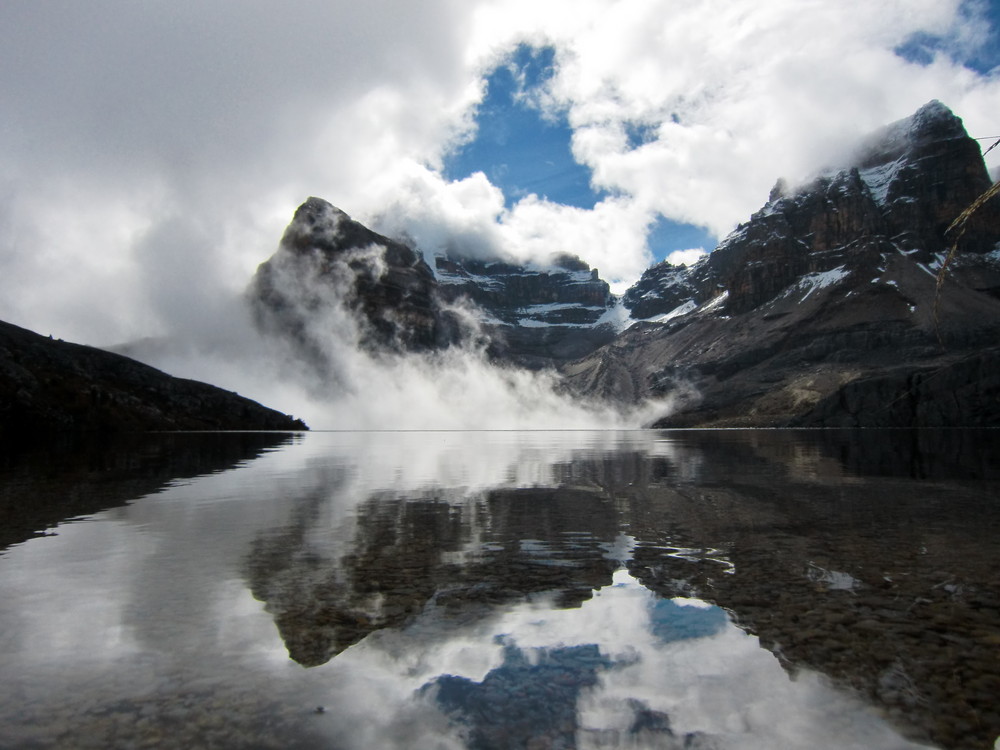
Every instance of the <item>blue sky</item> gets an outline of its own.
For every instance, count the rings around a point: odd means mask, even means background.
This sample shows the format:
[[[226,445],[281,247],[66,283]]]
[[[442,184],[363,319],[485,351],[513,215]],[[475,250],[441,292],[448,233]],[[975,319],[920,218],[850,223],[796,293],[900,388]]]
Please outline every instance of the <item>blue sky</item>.
[[[545,85],[555,73],[555,50],[550,47],[537,48],[522,44],[506,59],[486,75],[485,96],[475,115],[475,138],[445,158],[445,177],[452,180],[462,179],[476,172],[483,172],[491,183],[503,191],[507,209],[531,192],[554,203],[590,209],[609,194],[592,186],[590,168],[575,161],[571,147],[572,131],[565,111],[543,111],[539,103]],[[719,240],[703,227],[673,221],[661,216],[650,229],[647,242],[657,262],[674,251],[695,248],[713,249]],[[634,125],[628,129],[629,146],[637,147],[651,138],[648,130]]]
[[[493,184],[502,188],[508,209],[530,192],[559,203],[590,209],[604,196],[603,192],[593,190],[590,185],[590,170],[574,160],[570,145],[572,133],[564,111],[554,117],[544,117],[537,100],[543,86],[554,74],[555,50],[550,47],[538,49],[521,44],[508,60],[487,74],[484,100],[475,113],[476,134],[474,139],[446,158],[445,172],[448,179],[461,179],[477,171],[483,172]]]
[[[937,56],[942,54],[955,58],[972,70],[980,74],[988,74],[1000,64],[1000,4],[1000,0],[986,0],[982,2],[968,2],[959,7],[959,13],[966,17],[985,34],[981,45],[963,44],[961,40],[956,40],[943,33],[923,31],[912,34],[906,41],[895,48],[896,53],[907,60],[925,66],[932,64]]]

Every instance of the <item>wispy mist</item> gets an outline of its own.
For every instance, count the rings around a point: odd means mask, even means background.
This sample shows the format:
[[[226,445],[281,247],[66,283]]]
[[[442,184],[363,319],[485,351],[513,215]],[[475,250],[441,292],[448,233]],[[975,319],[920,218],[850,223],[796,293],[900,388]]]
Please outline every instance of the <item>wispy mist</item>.
[[[176,346],[165,342],[136,346],[130,353],[175,375],[209,381],[305,420],[312,429],[401,429],[603,429],[640,427],[671,411],[671,397],[629,408],[587,402],[559,392],[557,375],[492,365],[480,348],[459,345],[437,353],[374,354],[357,347],[354,327],[329,329],[323,354],[331,368],[323,375],[288,342],[262,335],[253,329],[248,310],[245,320],[229,329],[235,336],[222,346],[213,336]],[[316,319],[316,325],[344,319],[335,313]],[[243,301],[234,297],[231,322],[239,320],[237,312]]]
[[[369,322],[350,305],[353,301],[349,274],[358,273],[358,260],[365,260],[364,273],[385,273],[385,263],[378,245],[351,251],[339,260],[340,272],[318,276],[316,257],[293,264],[286,249],[280,249],[272,261],[272,283],[278,285],[285,305],[281,319],[253,322],[251,295],[231,296],[209,327],[188,327],[178,338],[178,344],[144,345],[130,352],[175,374],[206,379],[305,420],[312,429],[559,429],[639,427],[670,411],[671,397],[633,407],[584,401],[560,391],[558,375],[553,371],[530,371],[490,361],[486,353],[486,341],[471,304],[454,306],[449,311],[464,329],[460,344],[433,351],[399,351],[367,345]]]

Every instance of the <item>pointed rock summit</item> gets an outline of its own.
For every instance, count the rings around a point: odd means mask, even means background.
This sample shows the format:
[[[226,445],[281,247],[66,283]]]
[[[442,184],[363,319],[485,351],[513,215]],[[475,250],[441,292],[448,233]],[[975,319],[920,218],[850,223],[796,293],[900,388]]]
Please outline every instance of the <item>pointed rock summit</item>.
[[[687,270],[662,263],[648,270],[623,299],[635,318],[646,319],[669,314],[691,301],[697,306],[725,293],[723,310],[732,313],[747,312],[766,302],[805,274],[830,272],[841,267],[872,273],[879,265],[879,253],[899,247],[928,268],[941,264],[939,255],[949,249],[952,240],[944,234],[951,222],[991,185],[978,143],[968,136],[960,119],[939,101],[932,101],[909,117],[889,125],[866,139],[849,166],[827,171],[794,191],[780,178],[764,207],[727,237],[703,262]],[[1000,209],[995,203],[976,216],[961,239],[961,251],[980,255],[995,249]]]
[[[331,336],[352,338],[371,353],[436,351],[462,342],[485,340],[488,354],[496,361],[534,368],[550,366],[553,362],[583,356],[613,338],[616,329],[600,321],[613,303],[608,284],[576,256],[560,253],[545,267],[524,266],[504,259],[484,259],[462,254],[460,247],[451,254],[433,256],[434,268],[411,246],[372,231],[326,201],[312,196],[297,209],[274,256],[260,266],[248,292],[259,324],[264,330],[291,338],[321,370],[327,368]]]
[[[692,267],[653,266],[623,298],[633,317],[650,321],[642,330],[627,331],[609,347],[565,368],[569,384],[583,393],[634,400],[678,390],[690,395],[679,411],[661,425],[766,425],[897,426],[1000,424],[1000,383],[994,373],[1000,331],[1000,204],[989,203],[970,221],[961,239],[945,234],[952,221],[991,185],[977,142],[967,135],[960,119],[941,103],[933,100],[910,117],[885,127],[864,141],[850,165],[825,172],[794,191],[779,180],[767,203],[700,262]],[[948,251],[958,239],[958,252],[939,296],[935,285]]]
[[[419,252],[400,242],[380,235],[359,223],[325,200],[311,196],[297,209],[274,256],[259,266],[249,293],[258,322],[265,330],[291,336],[317,361],[322,359],[332,327],[348,328],[359,344],[373,350],[381,349],[399,352],[444,347],[458,339],[458,322],[438,305],[434,274]]]

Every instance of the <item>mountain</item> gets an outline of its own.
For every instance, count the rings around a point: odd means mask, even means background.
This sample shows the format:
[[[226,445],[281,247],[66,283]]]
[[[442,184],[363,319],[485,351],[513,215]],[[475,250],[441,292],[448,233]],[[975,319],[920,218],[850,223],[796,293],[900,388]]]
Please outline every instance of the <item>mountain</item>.
[[[312,196],[298,208],[274,255],[258,267],[248,295],[260,328],[292,339],[309,360],[322,369],[326,341],[337,328],[337,335],[353,335],[358,345],[372,352],[427,352],[460,344],[482,344],[494,360],[535,368],[583,356],[615,337],[615,328],[603,320],[614,302],[607,285],[594,270],[574,255],[562,254],[546,267],[522,266],[502,258],[482,259],[455,254],[435,256],[433,269],[420,252],[401,242],[375,233],[326,201]]]
[[[331,332],[323,329],[324,317],[341,311],[340,301],[362,322],[357,331],[358,343],[372,349],[384,348],[397,351],[418,350],[447,346],[458,340],[459,328],[457,319],[441,306],[436,296],[434,274],[420,253],[400,242],[377,234],[322,199],[310,198],[298,208],[273,257],[260,265],[251,283],[250,298],[259,326],[289,336],[314,358],[322,355],[324,337]],[[330,324],[344,324],[343,319]]]
[[[528,266],[497,260],[487,261],[460,257],[436,256],[435,261],[441,298],[453,304],[471,302],[479,326],[490,342],[489,351],[493,357],[531,367],[544,366],[552,362],[581,357],[613,339],[617,331],[609,314],[615,305],[608,284],[600,278],[598,272],[574,255],[561,254],[546,267]]]
[[[656,426],[889,426],[996,425],[1000,419],[1000,205],[987,202],[966,226],[938,294],[937,277],[958,234],[946,235],[949,224],[991,185],[977,142],[967,136],[961,120],[936,100],[868,138],[846,168],[831,169],[796,190],[779,181],[765,206],[724,240],[714,252],[692,267],[654,266],[622,297],[633,318],[643,319],[602,349],[563,367],[566,386],[577,394],[629,401],[670,393],[682,394],[678,411]]]
[[[274,256],[260,266],[248,292],[260,327],[290,340],[323,371],[330,334],[349,335],[370,352],[431,352],[458,345],[480,347],[498,364],[558,370],[564,390],[576,397],[629,404],[670,395],[676,410],[655,426],[980,426],[1000,423],[1000,200],[987,201],[960,229],[949,232],[949,225],[992,185],[978,145],[947,106],[933,100],[912,115],[872,134],[860,144],[846,166],[827,169],[805,185],[791,186],[779,179],[764,206],[692,267],[657,264],[618,300],[586,262],[567,254],[542,267],[455,251],[428,257],[410,245],[375,233],[324,200],[310,197],[296,212]]]
[[[204,383],[177,378],[123,356],[95,348],[47,338],[11,324],[0,322],[0,438],[17,438],[27,433],[55,430],[69,432],[132,432],[157,430],[307,430],[303,422],[233,393]]]

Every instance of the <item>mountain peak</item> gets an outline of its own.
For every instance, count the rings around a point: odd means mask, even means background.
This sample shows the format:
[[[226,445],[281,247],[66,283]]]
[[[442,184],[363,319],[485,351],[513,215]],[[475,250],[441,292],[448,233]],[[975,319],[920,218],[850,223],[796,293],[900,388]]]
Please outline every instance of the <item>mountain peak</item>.
[[[922,106],[908,119],[911,125],[910,130],[912,136],[929,131],[947,131],[955,138],[966,134],[961,119],[954,114],[948,107],[938,100],[934,99]]]
[[[907,155],[911,155],[935,143],[968,137],[962,121],[946,105],[935,99],[922,106],[913,114],[877,130],[862,141],[859,151],[851,166],[864,169],[888,163]]]

